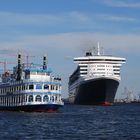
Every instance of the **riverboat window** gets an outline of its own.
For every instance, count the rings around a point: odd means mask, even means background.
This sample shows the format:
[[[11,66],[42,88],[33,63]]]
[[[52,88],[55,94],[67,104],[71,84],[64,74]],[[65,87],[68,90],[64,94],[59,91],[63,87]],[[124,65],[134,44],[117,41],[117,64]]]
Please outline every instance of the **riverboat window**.
[[[28,100],[29,102],[33,102],[33,95],[30,95]]]
[[[51,85],[51,90],[54,90],[55,86],[53,85]]]
[[[55,99],[57,102],[58,98],[57,95]]]
[[[43,102],[48,102],[49,100],[48,94],[47,96],[46,94],[43,98]]]
[[[14,88],[13,86],[13,92],[17,91],[16,90],[15,86]]]
[[[25,85],[25,90],[28,90],[28,85]]]
[[[29,90],[30,90],[34,89],[34,85],[32,84],[30,85],[29,86]]]
[[[22,86],[19,86],[19,90],[20,92],[22,88],[20,87]]]
[[[26,88],[24,84],[22,87],[22,90],[25,90]]]
[[[49,85],[45,84],[44,87],[44,89],[49,89]]]
[[[37,84],[36,87],[36,89],[42,89],[42,85],[41,84]]]
[[[54,96],[51,97],[52,102],[54,102]]]
[[[27,102],[27,95],[25,95],[25,102]]]
[[[19,94],[18,99],[19,103],[21,103],[21,98]],[[12,102],[13,100],[13,95],[12,97]]]
[[[41,102],[41,96],[39,95],[37,95],[35,99],[36,102]]]

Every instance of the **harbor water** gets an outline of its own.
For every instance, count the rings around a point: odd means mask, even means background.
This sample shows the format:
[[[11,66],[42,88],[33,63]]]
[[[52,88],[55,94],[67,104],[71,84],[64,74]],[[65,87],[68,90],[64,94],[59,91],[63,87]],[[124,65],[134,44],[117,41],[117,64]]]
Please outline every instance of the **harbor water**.
[[[73,105],[65,105],[62,109],[61,107],[57,113],[38,113],[16,112],[0,112],[0,139],[3,140],[31,140],[29,139],[38,140],[82,140],[110,140],[140,140],[140,103],[132,103],[130,104],[116,104],[112,106],[104,107],[106,106],[95,106]]]

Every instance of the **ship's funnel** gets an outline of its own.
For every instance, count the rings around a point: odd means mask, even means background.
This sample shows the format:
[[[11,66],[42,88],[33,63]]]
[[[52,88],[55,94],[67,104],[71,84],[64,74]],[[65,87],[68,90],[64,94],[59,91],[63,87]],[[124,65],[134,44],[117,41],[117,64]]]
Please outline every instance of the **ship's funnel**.
[[[43,70],[46,70],[47,68],[47,58],[44,54],[43,59]]]
[[[21,79],[22,74],[22,70],[21,57],[21,53],[19,51],[18,56],[18,63],[17,76],[17,81],[20,81]]]

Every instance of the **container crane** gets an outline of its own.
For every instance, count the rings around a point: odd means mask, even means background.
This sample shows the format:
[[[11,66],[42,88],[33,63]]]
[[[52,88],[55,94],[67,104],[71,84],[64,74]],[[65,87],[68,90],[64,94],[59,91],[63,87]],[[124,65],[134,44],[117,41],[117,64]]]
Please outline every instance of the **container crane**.
[[[26,69],[29,69],[29,65],[30,63],[29,58],[32,57],[36,57],[31,55],[30,56],[27,52],[26,54],[22,55],[24,54],[21,54],[21,57],[25,57],[26,59]],[[12,54],[9,55],[13,56],[17,56],[18,55]],[[20,52],[20,51],[19,50],[19,52]]]
[[[26,57],[26,69],[30,69],[29,68],[30,61],[29,58],[31,57],[35,58],[33,57],[36,57],[28,54],[26,55],[22,55],[22,57]]]
[[[7,64],[16,64],[13,62],[1,61],[0,60],[0,64],[3,64],[4,66],[4,73],[7,72]]]

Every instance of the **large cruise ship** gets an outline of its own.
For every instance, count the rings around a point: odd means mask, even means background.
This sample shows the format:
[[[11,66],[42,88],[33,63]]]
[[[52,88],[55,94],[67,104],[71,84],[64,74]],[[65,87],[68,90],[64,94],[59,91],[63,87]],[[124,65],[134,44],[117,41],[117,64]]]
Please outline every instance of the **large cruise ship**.
[[[126,58],[115,57],[107,55],[104,55],[100,50],[99,43],[98,46],[95,51],[88,51],[84,57],[78,57],[74,58],[74,63],[78,64],[77,68],[69,78],[69,98],[68,98],[70,103],[80,104],[95,105],[112,105],[114,101],[115,95],[121,79],[120,74],[120,69],[122,65],[122,64],[126,62]]]
[[[21,53],[19,53],[18,56],[18,64],[17,66],[13,68],[13,72],[11,73],[7,71],[6,71],[1,75],[0,90],[0,110],[5,111],[5,110],[12,111],[24,111],[31,112],[35,111],[36,112],[56,112],[59,107],[63,106],[63,103],[61,99],[61,78],[52,76],[50,71],[47,67],[47,59],[45,55],[43,58],[43,63],[42,68],[32,67],[34,68],[24,68],[23,64],[21,61]]]

